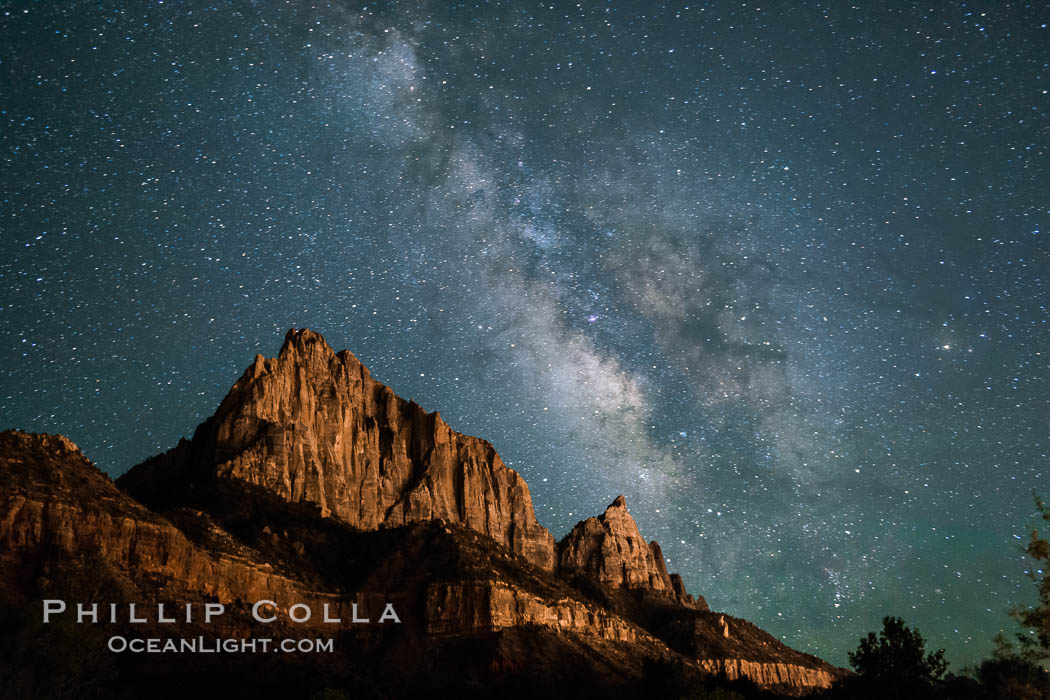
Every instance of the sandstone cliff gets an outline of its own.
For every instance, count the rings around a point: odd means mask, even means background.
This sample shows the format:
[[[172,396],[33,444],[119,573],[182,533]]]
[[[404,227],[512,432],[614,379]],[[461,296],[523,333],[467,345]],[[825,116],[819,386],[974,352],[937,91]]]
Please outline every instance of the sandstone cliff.
[[[320,335],[308,330],[290,330],[277,358],[258,357],[223,399],[214,417],[199,427],[190,445],[175,449],[157,463],[135,468],[120,483],[141,498],[155,477],[142,472],[164,471],[168,480],[209,477],[238,480],[262,487],[288,501],[317,503],[323,513],[365,530],[435,519],[455,521],[490,537],[540,567],[550,571],[555,566],[554,539],[536,520],[527,484],[516,472],[505,466],[489,442],[453,431],[437,413],[428,413],[415,402],[405,401],[380,382],[347,350],[336,354]]]

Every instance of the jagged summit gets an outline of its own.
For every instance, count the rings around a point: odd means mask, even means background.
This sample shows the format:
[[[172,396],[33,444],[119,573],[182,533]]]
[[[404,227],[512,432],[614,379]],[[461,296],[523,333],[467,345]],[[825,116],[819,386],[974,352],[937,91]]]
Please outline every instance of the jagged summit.
[[[291,346],[297,345],[303,347],[310,343],[314,343],[318,344],[324,348],[330,350],[330,347],[324,339],[322,335],[307,328],[299,329],[292,327],[286,333],[284,341],[280,353],[283,353]]]
[[[119,482],[133,494],[148,502],[159,481],[167,484],[166,493],[188,479],[232,479],[261,487],[287,501],[315,503],[323,513],[365,530],[437,519],[457,522],[492,538],[543,569],[586,574],[608,586],[650,590],[694,606],[679,577],[673,583],[657,543],[645,544],[621,494],[600,517],[583,521],[556,547],[552,535],[537,522],[527,484],[515,471],[505,466],[490,442],[453,431],[439,416],[397,396],[390,388],[372,378],[367,368],[349,351],[335,352],[318,332],[293,328],[288,331],[276,358],[257,356],[221,402],[216,414],[198,428],[191,442],[128,472]]]
[[[308,362],[313,361],[318,356],[327,359],[337,356],[348,361],[350,360],[368,371],[358,359],[348,350],[343,350],[337,353],[331,348],[322,335],[308,328],[298,329],[294,327],[288,330],[278,354],[278,359],[290,355],[294,355]]]
[[[655,541],[646,543],[628,510],[624,496],[619,494],[600,516],[587,518],[576,525],[573,529],[559,544],[559,569],[569,574],[582,573],[612,588],[642,589],[666,595],[689,607],[706,608],[706,603],[698,602],[686,592],[680,576],[673,581],[667,570],[661,548]]]

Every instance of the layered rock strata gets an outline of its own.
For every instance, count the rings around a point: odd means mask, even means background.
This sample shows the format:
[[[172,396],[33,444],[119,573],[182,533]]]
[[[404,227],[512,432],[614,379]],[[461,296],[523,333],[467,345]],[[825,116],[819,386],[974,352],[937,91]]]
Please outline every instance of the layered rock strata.
[[[635,642],[642,638],[656,640],[636,626],[615,615],[567,597],[548,600],[501,581],[490,581],[433,585],[428,588],[426,606],[428,635],[472,634],[525,625],[538,625],[557,630],[571,630],[615,641]]]
[[[786,663],[752,661],[740,659],[698,659],[697,662],[700,667],[711,673],[724,673],[729,680],[745,678],[761,686],[770,687],[819,689],[830,688],[835,679],[828,670]]]

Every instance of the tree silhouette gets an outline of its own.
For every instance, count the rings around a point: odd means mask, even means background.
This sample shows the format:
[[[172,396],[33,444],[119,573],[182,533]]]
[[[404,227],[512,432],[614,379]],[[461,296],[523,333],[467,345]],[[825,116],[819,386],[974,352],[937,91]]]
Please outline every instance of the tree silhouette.
[[[898,684],[929,683],[939,679],[946,671],[948,664],[944,659],[944,649],[927,655],[925,648],[925,641],[918,630],[907,627],[901,618],[887,616],[883,618],[883,631],[877,636],[873,631],[861,639],[857,651],[848,653],[849,664],[866,680]]]
[[[1010,614],[1027,630],[1016,635],[1020,651],[1020,657],[1026,661],[1037,664],[1050,658],[1050,541],[1044,537],[1040,537],[1038,529],[1033,529],[1025,551],[1034,561],[1028,574],[1035,581],[1038,591],[1038,603],[1032,606],[1014,608]],[[1035,500],[1037,509],[1041,517],[1050,524],[1050,508],[1038,495]]]
[[[977,677],[986,692],[986,696],[1002,700],[1044,700],[1050,697],[1050,683],[1045,672],[1039,664],[1025,658],[1007,641],[1005,635],[999,635],[995,640],[996,648],[992,658],[983,661],[977,669]]]
[[[1042,700],[1050,697],[1050,676],[1044,668],[1046,660],[1050,658],[1050,542],[1034,528],[1024,552],[1034,560],[1028,574],[1037,585],[1038,599],[1036,604],[1012,609],[1009,614],[1024,628],[1015,634],[1016,644],[1011,643],[1005,634],[1001,633],[995,640],[996,647],[992,658],[985,661],[978,667],[978,677],[990,696],[1007,700]],[[1050,523],[1050,507],[1037,496],[1035,500],[1037,510],[1043,519]]]

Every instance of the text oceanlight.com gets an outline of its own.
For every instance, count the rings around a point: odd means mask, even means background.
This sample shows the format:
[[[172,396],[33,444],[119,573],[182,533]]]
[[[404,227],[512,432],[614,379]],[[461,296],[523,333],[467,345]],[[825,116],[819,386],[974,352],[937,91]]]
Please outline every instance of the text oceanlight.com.
[[[263,638],[242,639],[234,638],[210,638],[201,636],[193,638],[145,638],[114,636],[109,638],[107,646],[110,651],[118,653],[263,653],[271,652],[282,653],[330,653],[334,651],[334,639],[285,638],[281,639]]]

